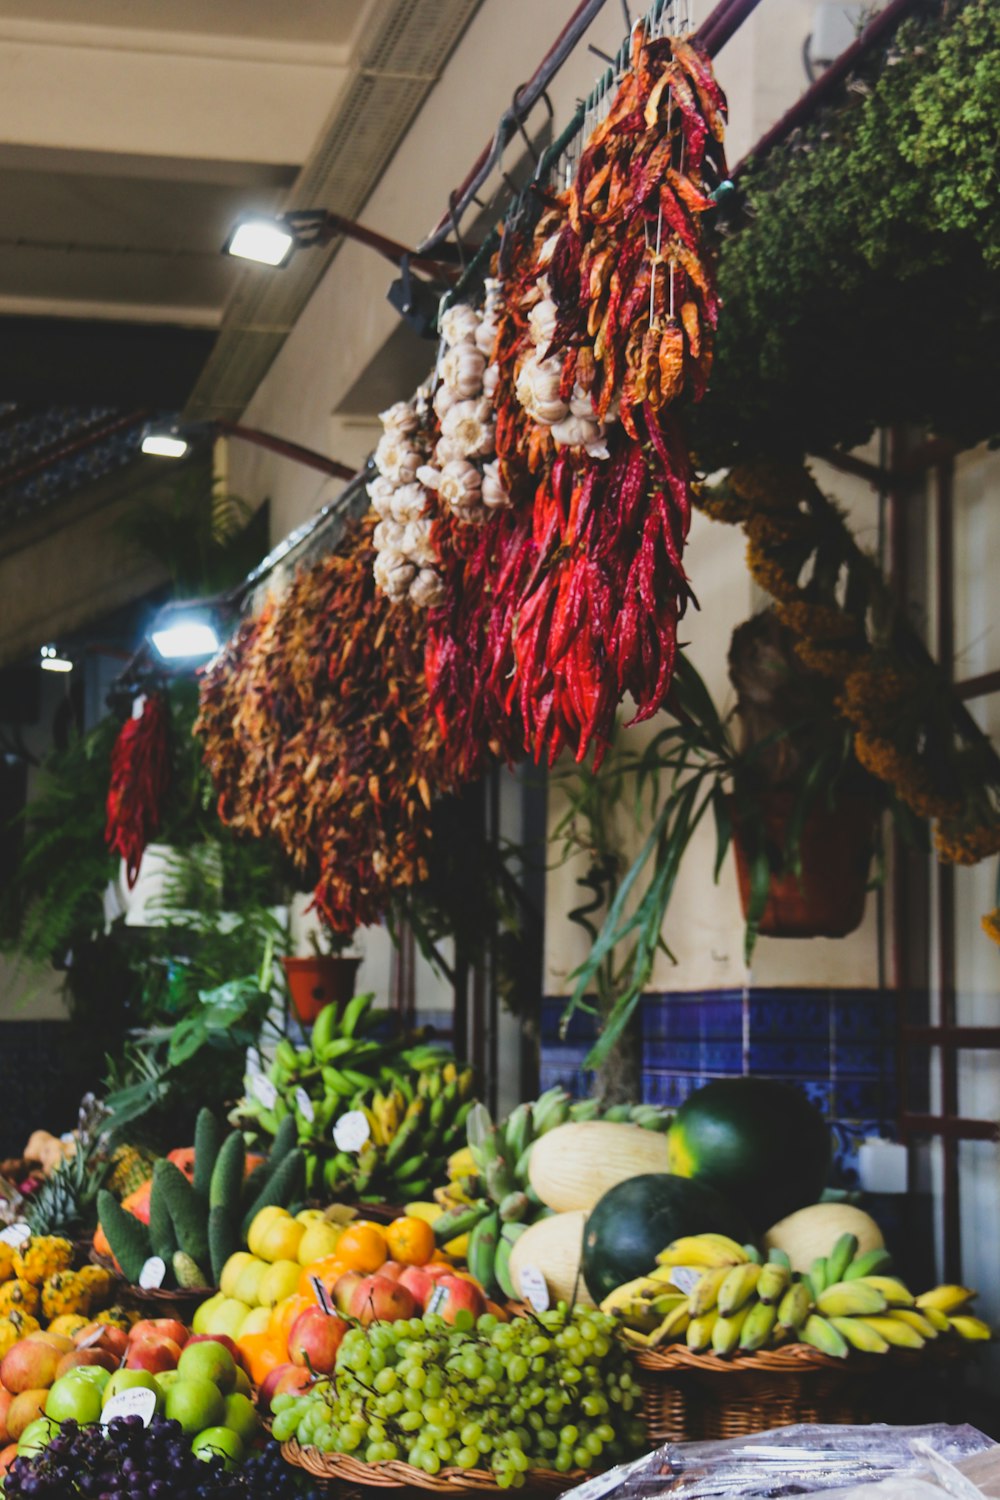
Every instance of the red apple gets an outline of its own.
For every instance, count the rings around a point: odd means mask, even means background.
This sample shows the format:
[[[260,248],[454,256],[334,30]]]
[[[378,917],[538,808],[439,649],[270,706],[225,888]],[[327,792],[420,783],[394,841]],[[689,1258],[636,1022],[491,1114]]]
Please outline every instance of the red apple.
[[[333,1284],[332,1291],[332,1299],[339,1313],[345,1316],[350,1316],[351,1310],[351,1305],[356,1288],[365,1279],[363,1273],[355,1270],[344,1272]]]
[[[142,1320],[133,1325],[128,1336],[130,1344],[137,1339],[153,1335],[169,1338],[182,1348],[188,1340],[190,1331],[184,1323],[177,1319],[160,1318]]]
[[[0,1389],[0,1444],[5,1444],[8,1440],[8,1436],[6,1422],[7,1412],[13,1398],[12,1393],[4,1389]]]
[[[60,1351],[49,1344],[23,1338],[15,1343],[4,1356],[0,1366],[0,1379],[5,1389],[14,1394],[51,1386],[56,1376],[56,1370],[62,1355]]]
[[[448,1323],[454,1323],[455,1315],[460,1309],[467,1309],[475,1320],[486,1310],[486,1300],[478,1284],[469,1279],[455,1275],[447,1275],[439,1280],[437,1289],[444,1289],[444,1296],[436,1307],[434,1311]]]
[[[80,1329],[72,1341],[78,1348],[84,1344],[104,1350],[113,1355],[120,1361],[128,1346],[128,1337],[125,1331],[113,1325],[93,1322]]]
[[[119,1361],[111,1352],[96,1348],[77,1349],[63,1355],[56,1369],[57,1380],[74,1368],[98,1366],[112,1372],[118,1369]]]
[[[286,1392],[300,1392],[306,1390],[312,1383],[313,1378],[308,1369],[291,1363],[285,1363],[275,1367],[267,1374],[258,1391],[258,1407],[264,1412],[270,1412],[272,1399],[277,1395]]]
[[[414,1317],[418,1310],[416,1300],[411,1292],[401,1285],[378,1275],[365,1277],[355,1289],[351,1304],[351,1316],[359,1320],[364,1327],[374,1322],[390,1322]]]
[[[403,1272],[405,1268],[403,1264],[396,1262],[392,1260],[388,1260],[379,1268],[378,1273],[383,1278],[398,1282],[401,1278]]]
[[[181,1353],[181,1348],[174,1339],[163,1336],[148,1335],[134,1340],[130,1344],[125,1364],[126,1369],[144,1369],[153,1374],[176,1369]]]
[[[289,1357],[295,1365],[305,1367],[322,1374],[331,1374],[334,1368],[337,1352],[348,1326],[339,1316],[325,1314],[319,1307],[305,1309],[292,1324],[288,1340]]]
[[[429,1275],[427,1266],[407,1266],[399,1278],[399,1285],[406,1288],[413,1296],[421,1310],[426,1306],[427,1300],[432,1293],[436,1284],[436,1278]]]
[[[232,1338],[224,1334],[192,1334],[186,1342],[191,1345],[206,1341],[218,1343],[224,1346],[233,1357],[237,1364],[245,1368],[245,1363],[243,1353]]]
[[[419,1268],[422,1270],[436,1282],[447,1276],[452,1276],[454,1273],[454,1266],[449,1263],[431,1261]]]

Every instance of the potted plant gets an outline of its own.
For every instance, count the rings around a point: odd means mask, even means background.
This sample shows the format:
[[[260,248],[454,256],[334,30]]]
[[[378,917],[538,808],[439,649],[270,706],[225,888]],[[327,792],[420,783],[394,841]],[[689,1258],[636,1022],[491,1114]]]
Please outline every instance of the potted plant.
[[[329,933],[324,934],[325,951],[317,934],[314,930],[308,937],[312,952],[305,956],[286,956],[283,960],[291,1001],[300,1021],[305,1025],[311,1025],[325,1006],[332,1002],[343,1008],[355,993],[357,973],[361,960],[359,956],[345,953],[353,941],[353,935]]]

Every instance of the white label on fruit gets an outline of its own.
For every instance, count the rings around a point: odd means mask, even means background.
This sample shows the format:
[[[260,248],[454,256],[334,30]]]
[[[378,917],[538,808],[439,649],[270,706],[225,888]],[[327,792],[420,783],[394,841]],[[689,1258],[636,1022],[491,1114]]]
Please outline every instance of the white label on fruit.
[[[273,1082],[264,1075],[260,1074],[253,1077],[251,1084],[252,1091],[263,1106],[268,1109],[272,1109],[278,1099],[278,1092]]]
[[[140,1272],[139,1281],[139,1287],[146,1290],[159,1288],[163,1283],[166,1273],[166,1266],[164,1260],[158,1256],[152,1256],[146,1260]]]
[[[330,1315],[332,1311],[326,1290],[321,1280],[318,1276],[312,1275],[310,1279],[313,1289],[316,1301],[326,1315]]]
[[[102,1425],[107,1425],[114,1419],[138,1415],[145,1426],[149,1425],[157,1405],[157,1392],[143,1387],[136,1387],[119,1392],[112,1396],[102,1410],[101,1417]]]
[[[31,1230],[29,1225],[22,1221],[18,1221],[5,1228],[0,1234],[0,1242],[18,1248],[31,1238]]]
[[[549,1291],[544,1277],[537,1267],[529,1264],[522,1268],[520,1274],[520,1290],[522,1295],[529,1303],[536,1312],[540,1313],[548,1310],[550,1303]]]
[[[680,1266],[672,1269],[670,1280],[672,1284],[688,1296],[706,1273],[703,1268]]]
[[[333,1138],[338,1150],[346,1152],[359,1152],[370,1137],[370,1125],[364,1113],[359,1110],[351,1110],[340,1116],[334,1127]]]
[[[83,1349],[89,1348],[99,1343],[104,1337],[107,1330],[107,1325],[96,1325],[87,1336],[77,1342],[77,1349]]]
[[[441,1286],[437,1286],[433,1292],[427,1302],[424,1311],[424,1317],[437,1313],[447,1297],[447,1289]]]
[[[596,1500],[621,1485],[628,1476],[648,1463],[649,1457],[648,1453],[628,1464],[617,1466],[584,1482],[572,1491],[573,1500]]]
[[[305,1090],[301,1086],[296,1089],[295,1096],[296,1105],[304,1119],[309,1123],[314,1122],[315,1114],[313,1104]]]

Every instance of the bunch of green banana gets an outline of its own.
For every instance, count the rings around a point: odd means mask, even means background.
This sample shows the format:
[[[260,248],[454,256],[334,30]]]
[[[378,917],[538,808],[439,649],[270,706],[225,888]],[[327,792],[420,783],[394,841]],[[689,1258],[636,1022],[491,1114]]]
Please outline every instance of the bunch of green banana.
[[[806,1275],[793,1272],[786,1252],[774,1248],[764,1264],[753,1246],[741,1246],[721,1235],[686,1236],[667,1247],[651,1274],[618,1288],[602,1305],[602,1310],[622,1318],[624,1339],[635,1347],[649,1348],[684,1337],[690,1350],[728,1357],[799,1340],[832,1357],[845,1358],[852,1351],[883,1354],[894,1348],[919,1349],[940,1335],[951,1333],[974,1341],[991,1337],[989,1325],[965,1311],[976,1293],[960,1286],[944,1285],[915,1298],[899,1279],[889,1274],[892,1259],[884,1248],[859,1254],[857,1238],[848,1232],[839,1238],[828,1256],[815,1259]]]
[[[323,1007],[313,1027],[308,1046],[295,1048],[287,1038],[279,1043],[263,1084],[249,1091],[231,1118],[248,1131],[264,1137],[274,1135],[284,1118],[293,1117],[305,1161],[307,1191],[320,1190],[362,1201],[400,1201],[427,1193],[452,1152],[464,1141],[466,1119],[472,1106],[472,1070],[459,1068],[447,1047],[420,1039],[410,1040],[384,1034],[385,1013],[374,1010],[374,994],[354,997],[341,1012],[335,1004]],[[333,1137],[338,1120],[351,1110],[363,1115],[368,1135],[358,1150],[340,1150]]]

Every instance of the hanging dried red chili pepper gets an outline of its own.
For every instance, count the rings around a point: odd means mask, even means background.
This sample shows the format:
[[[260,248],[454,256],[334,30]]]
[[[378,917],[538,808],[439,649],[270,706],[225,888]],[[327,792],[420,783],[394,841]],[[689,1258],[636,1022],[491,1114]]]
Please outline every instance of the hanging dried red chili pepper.
[[[151,694],[145,698],[141,714],[130,718],[123,724],[112,750],[110,783],[106,803],[106,844],[123,858],[129,889],[135,886],[144,850],[160,828],[164,800],[170,784],[169,712],[161,695]]]

